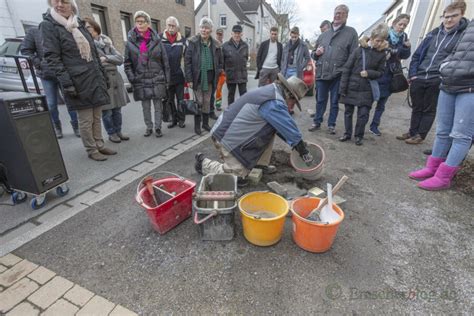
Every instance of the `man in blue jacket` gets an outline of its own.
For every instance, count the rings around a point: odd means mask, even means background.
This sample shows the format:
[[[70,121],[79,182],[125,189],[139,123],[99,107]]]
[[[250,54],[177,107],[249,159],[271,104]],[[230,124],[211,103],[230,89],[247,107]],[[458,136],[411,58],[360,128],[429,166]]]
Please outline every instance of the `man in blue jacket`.
[[[307,87],[301,79],[293,76],[287,80],[279,73],[278,80],[271,84],[258,88],[247,93],[238,99],[226,109],[224,113],[219,117],[211,131],[213,141],[221,156],[223,163],[205,158],[202,153],[197,153],[195,168],[198,173],[205,175],[211,173],[231,173],[239,177],[239,186],[244,186],[248,183],[245,178],[254,167],[261,166],[265,173],[276,173],[276,167],[269,165],[273,146],[274,137],[276,133],[288,143],[297,152],[308,165],[313,161],[313,157],[307,149],[296,123],[289,113],[289,107],[295,104],[301,109],[298,100],[304,97],[307,91]]]
[[[436,116],[436,110],[439,92],[439,86],[441,82],[439,68],[443,60],[453,51],[463,32],[468,25],[468,21],[463,17],[466,9],[466,2],[454,2],[447,6],[443,14],[443,21],[441,25],[430,32],[425,38],[413,54],[409,69],[410,95],[412,102],[412,111],[410,124],[410,128],[408,132],[396,137],[398,140],[403,140],[408,144],[419,144],[423,142],[431,128]]]

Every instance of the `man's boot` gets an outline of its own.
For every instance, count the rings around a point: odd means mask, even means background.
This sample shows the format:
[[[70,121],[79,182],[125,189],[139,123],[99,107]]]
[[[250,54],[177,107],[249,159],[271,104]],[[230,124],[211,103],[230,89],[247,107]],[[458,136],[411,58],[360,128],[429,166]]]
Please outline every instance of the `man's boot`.
[[[54,127],[55,133],[57,138],[59,139],[63,138],[62,127],[61,123],[59,120],[58,122],[54,122]]]
[[[201,135],[201,115],[195,115],[194,118],[194,130],[197,135]]]
[[[207,114],[203,113],[202,116],[203,123],[202,126],[203,129],[209,132],[211,131],[211,127],[209,125],[209,114]]]
[[[80,136],[81,138],[78,124],[77,120],[76,122],[72,121],[70,121],[73,131],[76,137],[80,138]]]

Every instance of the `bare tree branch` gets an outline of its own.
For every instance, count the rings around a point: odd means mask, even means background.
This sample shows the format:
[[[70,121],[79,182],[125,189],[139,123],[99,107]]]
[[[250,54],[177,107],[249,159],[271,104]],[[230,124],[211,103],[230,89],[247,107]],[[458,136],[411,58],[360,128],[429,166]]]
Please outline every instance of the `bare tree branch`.
[[[271,3],[274,10],[278,14],[277,22],[280,29],[280,41],[285,42],[288,40],[290,28],[296,24],[300,19],[298,13],[298,8],[295,0],[271,0]]]

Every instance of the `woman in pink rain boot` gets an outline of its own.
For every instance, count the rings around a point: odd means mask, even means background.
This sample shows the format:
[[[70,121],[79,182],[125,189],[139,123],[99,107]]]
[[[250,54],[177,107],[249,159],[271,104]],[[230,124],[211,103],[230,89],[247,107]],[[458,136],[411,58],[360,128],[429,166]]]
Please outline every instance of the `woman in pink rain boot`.
[[[428,159],[425,168],[411,173],[410,178],[424,181],[418,182],[418,187],[430,191],[446,189],[450,187],[453,178],[459,169],[462,162],[468,154],[471,145],[474,132],[474,70],[474,49],[474,19],[468,25],[455,50],[440,66],[440,71],[442,79],[437,108],[437,124],[436,137],[431,155]],[[463,14],[462,10],[458,9],[454,14]]]

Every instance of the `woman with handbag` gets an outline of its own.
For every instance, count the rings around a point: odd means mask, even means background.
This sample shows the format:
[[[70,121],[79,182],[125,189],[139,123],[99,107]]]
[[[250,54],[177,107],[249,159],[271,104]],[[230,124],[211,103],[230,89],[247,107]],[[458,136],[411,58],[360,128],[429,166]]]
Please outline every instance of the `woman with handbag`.
[[[384,73],[382,77],[378,79],[380,91],[380,99],[378,100],[370,127],[370,132],[375,135],[382,136],[379,127],[382,115],[385,109],[385,106],[392,93],[400,92],[405,90],[409,87],[407,81],[403,74],[402,69],[401,60],[409,58],[411,51],[411,45],[404,31],[410,20],[410,16],[407,14],[401,14],[395,18],[390,28],[387,39],[389,46],[387,59]],[[405,88],[402,86],[405,84]]]
[[[451,54],[460,38],[468,23],[467,19],[463,17],[466,10],[466,3],[463,1],[455,1],[446,7],[443,13],[443,20],[442,24],[427,35],[416,50],[412,57],[409,68],[410,94],[412,102],[412,111],[409,131],[395,138],[403,140],[408,144],[421,144],[428,134],[435,119],[438,96],[440,91],[439,86],[441,81],[439,69],[440,65],[445,58]]]
[[[388,46],[386,39],[388,32],[388,28],[386,24],[379,24],[371,33],[370,42],[367,37],[363,37],[360,41],[360,45],[350,56],[343,69],[339,90],[340,96],[339,102],[346,104],[344,116],[345,133],[338,141],[345,142],[351,139],[352,135],[352,117],[356,106],[357,108],[357,120],[354,133],[356,146],[362,145],[365,127],[369,118],[369,114],[373,101],[377,99],[377,89],[373,85],[380,76],[384,73],[385,61],[385,50]]]

